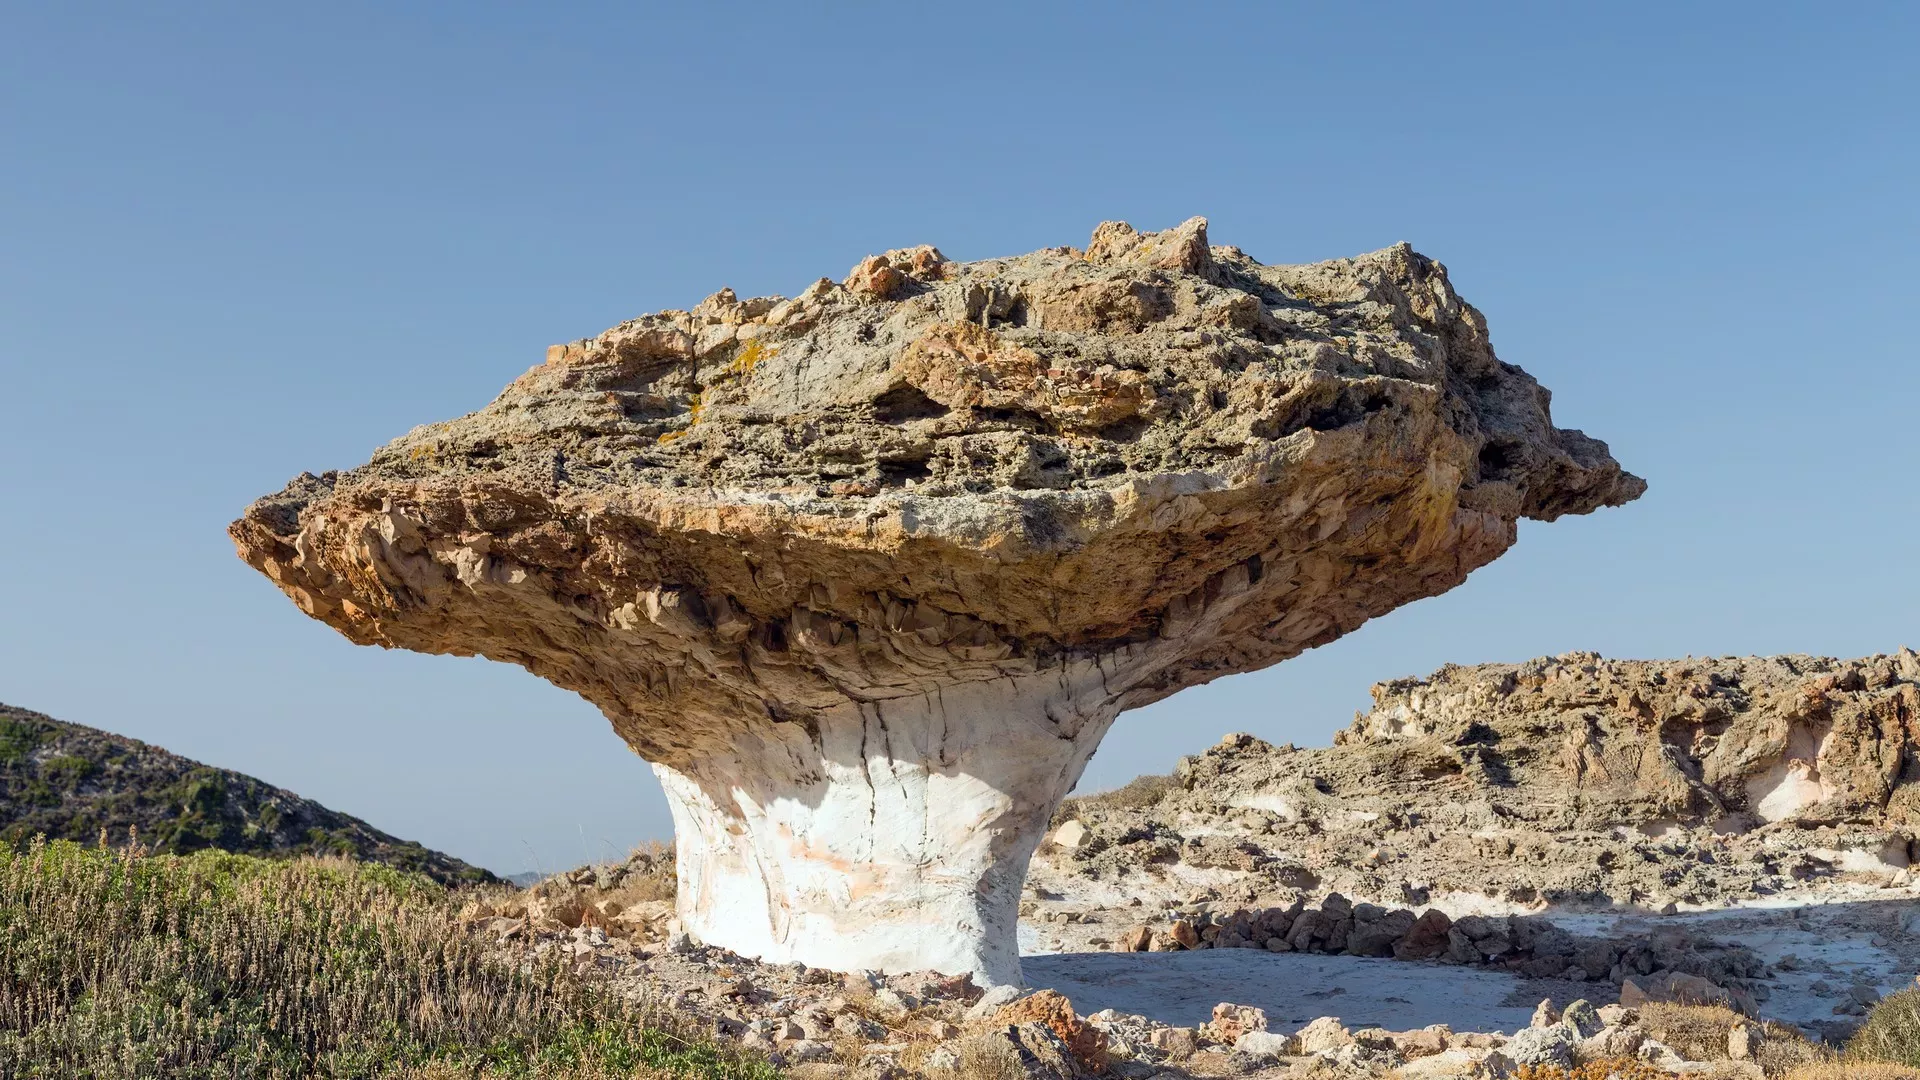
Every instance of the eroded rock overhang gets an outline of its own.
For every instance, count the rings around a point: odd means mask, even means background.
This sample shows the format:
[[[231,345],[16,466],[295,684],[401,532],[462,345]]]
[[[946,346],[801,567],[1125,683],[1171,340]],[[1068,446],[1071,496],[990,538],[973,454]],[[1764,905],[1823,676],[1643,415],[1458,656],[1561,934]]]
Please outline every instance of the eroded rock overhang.
[[[840,789],[820,786],[855,736],[868,789],[874,759],[907,763],[928,832],[981,830],[955,890],[1006,877],[982,910],[942,918],[980,939],[998,934],[1038,829],[1116,713],[1226,674],[1261,668],[1333,639],[1398,605],[1447,590],[1512,545],[1519,517],[1547,519],[1629,501],[1645,488],[1591,438],[1552,426],[1546,391],[1492,352],[1481,315],[1454,294],[1443,267],[1404,247],[1308,266],[1262,266],[1233,248],[1211,247],[1200,219],[1159,234],[1103,224],[1087,247],[956,264],[929,247],[890,252],[788,300],[716,294],[691,311],[662,312],[560,347],[478,413],[412,431],[352,471],[304,477],[253,505],[230,529],[240,553],[308,613],[361,643],[512,661],[595,702],[641,756],[701,789],[675,809],[687,827],[708,803],[742,830],[758,815],[773,831],[731,864],[711,850],[714,875],[742,874],[765,886],[764,940],[772,941],[866,889],[861,846],[834,838]],[[996,775],[987,746],[1010,725],[1047,732],[1047,768],[1024,780]],[[939,794],[946,755],[976,753],[981,791],[951,799]],[[957,742],[943,701],[988,692],[1020,707],[988,708]],[[824,844],[788,867],[765,846],[806,834]],[[845,813],[879,828],[878,794],[852,791]],[[899,747],[871,741],[882,714],[898,717]],[[939,845],[895,858],[906,881]],[[775,821],[775,803],[810,811]],[[982,814],[948,813],[978,797]]]

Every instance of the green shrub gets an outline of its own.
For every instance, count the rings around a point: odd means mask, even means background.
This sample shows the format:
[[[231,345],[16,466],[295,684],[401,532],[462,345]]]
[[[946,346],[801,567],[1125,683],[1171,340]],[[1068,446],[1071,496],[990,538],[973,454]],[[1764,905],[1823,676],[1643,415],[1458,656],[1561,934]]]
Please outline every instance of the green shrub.
[[[458,897],[423,877],[347,860],[276,861],[213,852],[151,856],[37,841],[22,850],[0,849],[0,1077],[168,1080],[191,1077],[305,1078],[310,1077],[624,1077],[665,1073],[743,1080],[772,1076],[769,1066],[738,1059],[574,975],[558,960],[530,964],[498,954],[487,940],[459,929],[454,916]]]
[[[1889,1062],[1920,1068],[1920,988],[1899,991],[1881,1000],[1846,1046],[1846,1057],[1867,1061]]]
[[[99,771],[97,765],[87,758],[70,755],[62,755],[48,758],[42,766],[41,772],[51,784],[63,790],[72,790]]]
[[[47,735],[46,726],[30,721],[0,715],[0,767],[25,758],[40,745]]]

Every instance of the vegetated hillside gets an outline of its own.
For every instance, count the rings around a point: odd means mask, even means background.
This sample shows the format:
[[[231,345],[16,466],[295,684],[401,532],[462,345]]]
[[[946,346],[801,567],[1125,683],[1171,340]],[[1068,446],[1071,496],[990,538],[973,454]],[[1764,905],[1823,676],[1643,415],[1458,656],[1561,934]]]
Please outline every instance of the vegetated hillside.
[[[362,821],[240,773],[207,766],[138,741],[0,704],[0,841],[20,845],[37,835],[92,844],[105,832],[115,846],[126,843],[132,829],[142,845],[156,852],[182,854],[205,849],[258,854],[338,854],[422,873],[443,883],[492,881],[494,875],[452,857],[386,834]]]
[[[270,859],[208,851],[178,856],[37,842],[0,852],[0,1080],[204,1080],[209,1077],[302,1080],[776,1080],[768,1064],[691,1027],[673,1015],[612,993],[558,950],[529,958],[463,926],[456,914],[472,898],[498,889],[443,889],[422,877],[340,858]]]

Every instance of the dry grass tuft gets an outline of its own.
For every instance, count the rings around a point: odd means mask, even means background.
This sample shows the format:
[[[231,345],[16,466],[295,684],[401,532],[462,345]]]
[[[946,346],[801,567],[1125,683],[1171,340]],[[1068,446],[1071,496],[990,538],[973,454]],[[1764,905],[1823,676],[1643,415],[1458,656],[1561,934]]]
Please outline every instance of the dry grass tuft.
[[[773,1071],[676,1031],[668,1018],[642,1013],[554,962],[524,963],[498,955],[488,941],[457,928],[458,896],[423,878],[345,859],[276,861],[219,853],[164,857],[39,842],[0,853],[0,1075],[104,1080],[170,1080],[189,1077],[308,1078],[613,1078],[663,1074],[757,1080]]]
[[[622,881],[614,898],[625,904],[652,901],[669,901],[675,899],[677,892],[676,859],[673,844],[655,841],[634,849],[627,863],[628,873]]]
[[[957,1080],[1029,1080],[1027,1071],[1014,1050],[1005,1040],[986,1036],[972,1036],[964,1039],[957,1046],[958,1057]]]
[[[1897,1063],[1920,1068],[1920,987],[1897,992],[1888,996],[1875,1005],[1865,1021],[1846,1046],[1846,1056],[1851,1059]]]
[[[1829,1064],[1837,1060],[1837,1055],[1828,1047],[1808,1040],[1799,1030],[1789,1026],[1768,1022],[1761,1027],[1763,1039],[1754,1058],[1768,1078],[1788,1075],[1799,1069]]]
[[[1728,1055],[1728,1035],[1734,1026],[1752,1022],[1732,1010],[1721,1006],[1704,1006],[1663,1003],[1647,1003],[1638,1008],[1639,1026],[1653,1038],[1665,1044],[1689,1061],[1713,1061],[1726,1059]]]
[[[671,1069],[640,1066],[629,1068],[616,1068],[590,1063],[565,1068],[557,1071],[547,1070],[533,1073],[535,1080],[683,1080],[684,1074]],[[442,1062],[416,1067],[404,1067],[381,1078],[381,1080],[490,1080],[507,1075],[486,1067],[477,1072],[465,1066]]]
[[[1920,1080],[1920,1070],[1904,1066],[1886,1063],[1846,1062],[1833,1061],[1803,1066],[1784,1074],[1784,1080]]]
[[[1791,1027],[1770,1022],[1756,1022],[1724,1007],[1650,1003],[1638,1007],[1638,1025],[1653,1038],[1665,1044],[1687,1060],[1705,1062],[1725,1061],[1728,1057],[1728,1035],[1736,1025],[1756,1026],[1761,1037],[1754,1060],[1769,1077],[1781,1075],[1799,1067],[1831,1061],[1835,1056],[1830,1050],[1806,1039],[1799,1031]]]
[[[1179,782],[1171,775],[1148,774],[1137,777],[1119,788],[1064,800],[1054,816],[1052,824],[1057,826],[1076,816],[1078,808],[1109,809],[1144,809],[1158,804],[1167,794],[1180,788]]]

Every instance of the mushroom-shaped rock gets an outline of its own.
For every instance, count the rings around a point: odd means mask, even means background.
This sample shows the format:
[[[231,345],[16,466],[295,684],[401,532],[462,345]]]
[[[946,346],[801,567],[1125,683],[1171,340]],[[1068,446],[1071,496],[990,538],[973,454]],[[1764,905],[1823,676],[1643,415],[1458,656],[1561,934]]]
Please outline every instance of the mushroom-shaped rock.
[[[867,258],[839,285],[824,278],[793,299],[716,296],[559,347],[480,412],[411,431],[353,471],[302,477],[252,505],[230,531],[240,553],[308,613],[360,643],[511,661],[592,701],[663,782],[677,825],[680,919],[695,936],[739,953],[832,968],[931,969],[1017,982],[1016,911],[1029,856],[1115,715],[1205,681],[1278,663],[1407,602],[1446,591],[1515,542],[1517,518],[1547,519],[1629,501],[1645,488],[1594,439],[1552,426],[1546,390],[1492,353],[1481,314],[1454,294],[1443,267],[1403,245],[1351,259],[1273,267],[1209,242],[1200,218],[1158,234],[1103,223],[1088,246],[958,264],[925,246]]]

